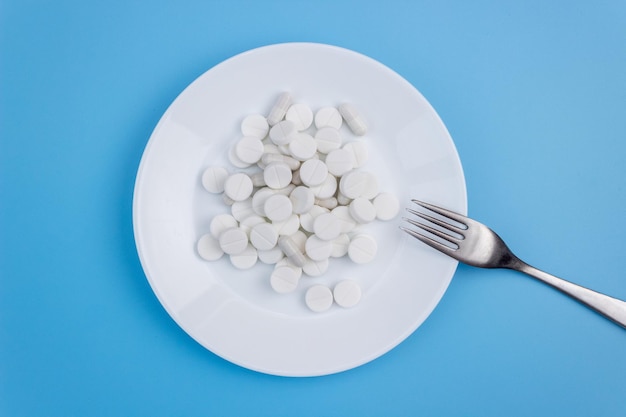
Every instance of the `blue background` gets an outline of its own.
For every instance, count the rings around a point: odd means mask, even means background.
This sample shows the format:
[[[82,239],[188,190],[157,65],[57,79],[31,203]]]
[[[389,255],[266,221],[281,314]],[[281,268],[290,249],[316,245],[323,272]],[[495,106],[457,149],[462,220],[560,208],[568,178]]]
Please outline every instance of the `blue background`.
[[[134,179],[144,146],[159,118],[179,92],[203,72],[227,58],[254,47],[289,41],[311,41],[338,45],[366,54],[394,69],[417,87],[434,106],[454,137],[466,174],[470,215],[492,226],[527,262],[573,281],[626,300],[626,276],[623,265],[626,231],[626,3],[622,1],[382,1],[373,3],[344,1],[111,1],[107,2],[3,0],[0,11],[0,416],[321,416],[398,416],[421,415],[464,416],[626,416],[626,331],[549,288],[518,273],[460,266],[443,300],[422,327],[394,350],[367,365],[332,376],[294,379],[259,374],[228,363],[201,347],[176,326],[154,297],[139,263],[133,240],[131,214]]]

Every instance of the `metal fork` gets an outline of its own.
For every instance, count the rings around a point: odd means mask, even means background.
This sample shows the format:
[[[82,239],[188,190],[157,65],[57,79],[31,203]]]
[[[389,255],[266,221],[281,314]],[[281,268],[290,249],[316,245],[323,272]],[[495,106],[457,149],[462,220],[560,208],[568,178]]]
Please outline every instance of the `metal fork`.
[[[402,219],[417,229],[409,228],[403,226],[399,227],[412,236],[445,254],[463,263],[477,267],[486,268],[503,268],[515,270],[525,273],[566,294],[621,326],[626,328],[626,302],[597,292],[556,277],[533,267],[524,262],[514,255],[504,242],[496,233],[486,226],[461,214],[427,203],[417,200],[412,200],[412,202],[437,215],[432,215],[425,212],[407,208],[408,212],[421,219],[421,221],[407,218]]]

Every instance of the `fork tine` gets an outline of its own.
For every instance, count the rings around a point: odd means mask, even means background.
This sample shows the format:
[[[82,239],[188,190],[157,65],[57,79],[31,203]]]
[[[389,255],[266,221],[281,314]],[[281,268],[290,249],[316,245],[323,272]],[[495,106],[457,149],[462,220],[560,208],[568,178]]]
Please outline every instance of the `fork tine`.
[[[402,226],[400,226],[400,229],[415,238],[437,250],[449,256],[454,257],[454,252],[457,250],[431,238],[416,231]]]
[[[466,230],[467,228],[468,218],[460,214],[425,202],[415,199],[410,200],[416,204],[431,211],[440,215],[451,219],[463,225]]]
[[[425,220],[429,222],[437,225],[441,227],[455,232],[460,234],[460,231],[466,230],[466,228],[460,228],[455,225],[450,223],[434,217],[428,214],[424,213],[408,208],[406,208],[406,211]]]
[[[426,231],[458,247],[458,239],[454,239],[456,238],[444,232],[429,225],[407,218],[403,218],[403,220],[409,223],[414,226]]]

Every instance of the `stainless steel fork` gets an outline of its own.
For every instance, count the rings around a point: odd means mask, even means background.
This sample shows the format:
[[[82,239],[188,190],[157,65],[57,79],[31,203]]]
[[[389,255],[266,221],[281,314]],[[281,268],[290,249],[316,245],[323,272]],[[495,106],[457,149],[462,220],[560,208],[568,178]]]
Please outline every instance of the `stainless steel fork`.
[[[404,231],[428,245],[461,262],[470,265],[483,268],[503,268],[515,270],[525,273],[551,286],[601,314],[626,329],[626,302],[597,292],[556,277],[533,267],[524,262],[514,255],[504,242],[496,233],[486,226],[461,214],[427,203],[417,200],[411,201],[426,210],[419,211],[408,208],[407,211],[421,220],[402,218],[415,228],[400,227]]]

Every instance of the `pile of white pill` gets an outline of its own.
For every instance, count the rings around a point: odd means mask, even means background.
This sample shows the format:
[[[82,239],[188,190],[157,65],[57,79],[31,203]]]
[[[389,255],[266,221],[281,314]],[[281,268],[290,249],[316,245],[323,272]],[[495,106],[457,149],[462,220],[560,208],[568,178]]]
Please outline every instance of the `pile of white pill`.
[[[275,265],[268,282],[277,293],[289,293],[296,290],[303,275],[318,277],[327,272],[331,258],[347,256],[355,264],[366,264],[375,258],[378,247],[375,238],[365,232],[363,226],[375,220],[390,220],[398,214],[399,202],[395,195],[380,191],[378,177],[362,168],[368,159],[368,150],[363,139],[344,141],[342,131],[348,131],[357,137],[367,134],[367,124],[352,104],[343,104],[337,107],[322,107],[315,112],[305,103],[293,103],[290,93],[282,93],[267,117],[257,114],[245,117],[241,124],[242,137],[229,149],[228,160],[240,171],[232,172],[221,166],[209,166],[202,174],[202,185],[209,193],[222,194],[224,203],[230,207],[230,212],[213,217],[208,232],[197,240],[197,252],[206,261],[216,261],[226,254],[235,268],[250,269],[259,261]],[[343,279],[332,288],[315,282],[306,290],[304,302],[313,312],[327,311],[333,303],[345,308],[353,307],[361,299],[361,288],[355,280]],[[344,122],[349,129],[341,129]]]

